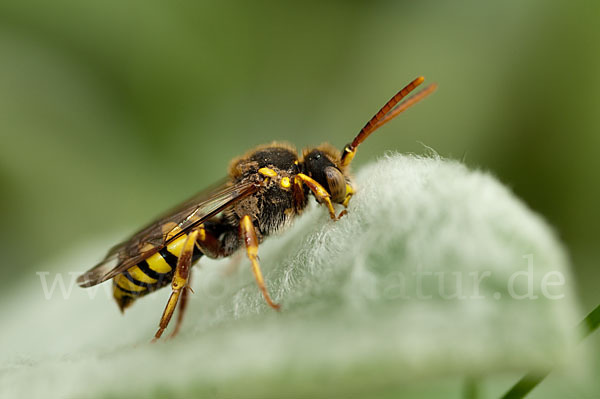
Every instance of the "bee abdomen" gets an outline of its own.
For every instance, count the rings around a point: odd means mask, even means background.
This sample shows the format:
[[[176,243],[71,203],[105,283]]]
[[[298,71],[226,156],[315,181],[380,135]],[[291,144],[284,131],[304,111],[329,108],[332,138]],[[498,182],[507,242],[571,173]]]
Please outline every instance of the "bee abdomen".
[[[113,280],[113,295],[121,311],[132,304],[135,299],[165,286],[171,283],[177,263],[179,257],[187,236],[184,234],[179,237],[168,245],[138,264],[133,266],[123,273],[116,276]],[[192,262],[194,262],[202,256],[201,251],[194,251]]]

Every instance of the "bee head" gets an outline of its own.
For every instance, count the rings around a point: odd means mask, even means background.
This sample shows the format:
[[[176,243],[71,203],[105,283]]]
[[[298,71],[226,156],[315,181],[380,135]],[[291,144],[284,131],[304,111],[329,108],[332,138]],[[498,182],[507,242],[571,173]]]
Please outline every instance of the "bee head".
[[[331,197],[332,202],[339,203],[346,203],[353,192],[350,179],[345,172],[347,168],[341,167],[340,161],[341,155],[336,149],[327,144],[323,144],[315,148],[305,150],[303,154],[303,172],[307,175],[315,180],[327,190]]]
[[[352,142],[346,145],[341,153],[326,143],[314,148],[305,150],[303,154],[303,172],[323,186],[329,193],[332,201],[347,206],[349,200],[354,192],[348,174],[348,168],[354,157],[358,146],[363,142],[375,131],[415,104],[425,98],[435,90],[438,85],[432,84],[401,102],[404,98],[424,81],[424,77],[418,77],[411,82],[390,99],[368,122],[359,132]]]

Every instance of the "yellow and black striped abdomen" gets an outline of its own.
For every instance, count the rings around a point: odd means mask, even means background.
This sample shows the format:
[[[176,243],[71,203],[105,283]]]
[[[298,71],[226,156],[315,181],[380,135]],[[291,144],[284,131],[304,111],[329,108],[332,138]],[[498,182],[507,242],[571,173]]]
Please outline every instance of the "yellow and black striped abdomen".
[[[157,252],[138,264],[130,268],[126,271],[116,276],[113,280],[113,295],[122,312],[127,307],[132,304],[137,297],[143,296],[158,289],[170,284],[180,255],[187,237],[186,233],[182,235]],[[203,253],[194,250],[193,262],[197,260]],[[172,231],[171,234],[177,234],[177,231]],[[143,249],[148,250],[152,248],[151,246]],[[165,229],[173,228],[165,225]]]

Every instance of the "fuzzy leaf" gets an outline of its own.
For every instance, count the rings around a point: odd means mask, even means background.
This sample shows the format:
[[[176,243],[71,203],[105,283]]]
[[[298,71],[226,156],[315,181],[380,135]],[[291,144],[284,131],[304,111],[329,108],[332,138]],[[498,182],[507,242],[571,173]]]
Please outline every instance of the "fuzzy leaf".
[[[260,248],[263,269],[271,295],[284,306],[279,314],[267,307],[257,289],[245,258],[236,256],[231,262],[202,260],[193,275],[194,291],[181,335],[175,340],[149,344],[169,293],[167,289],[139,300],[122,318],[110,298],[109,284],[97,291],[74,289],[66,301],[57,291],[46,300],[38,276],[15,294],[9,304],[2,304],[4,327],[0,333],[3,349],[0,397],[138,397],[180,395],[238,397],[327,396],[384,396],[407,391],[407,387],[421,384],[421,392],[432,392],[433,381],[444,392],[461,389],[448,378],[480,378],[508,371],[517,372],[541,369],[564,357],[570,346],[577,312],[566,255],[550,228],[490,175],[438,157],[390,155],[362,169],[356,178],[359,189],[342,220],[331,223],[324,209],[315,205],[284,234],[267,239]],[[94,262],[87,250],[62,264],[82,271],[82,261]],[[56,274],[46,275],[49,286]]]

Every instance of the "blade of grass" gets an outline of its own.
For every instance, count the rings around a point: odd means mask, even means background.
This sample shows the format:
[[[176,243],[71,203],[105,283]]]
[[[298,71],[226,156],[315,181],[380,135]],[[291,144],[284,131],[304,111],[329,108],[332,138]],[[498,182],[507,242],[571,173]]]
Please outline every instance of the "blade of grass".
[[[551,369],[546,372],[528,373],[517,382],[501,399],[520,399],[526,397],[529,393],[550,374]],[[597,329],[600,324],[600,304],[594,309],[577,325],[577,333],[581,342]]]
[[[466,379],[464,389],[463,395],[464,399],[479,399],[478,379],[471,377],[470,377]]]

